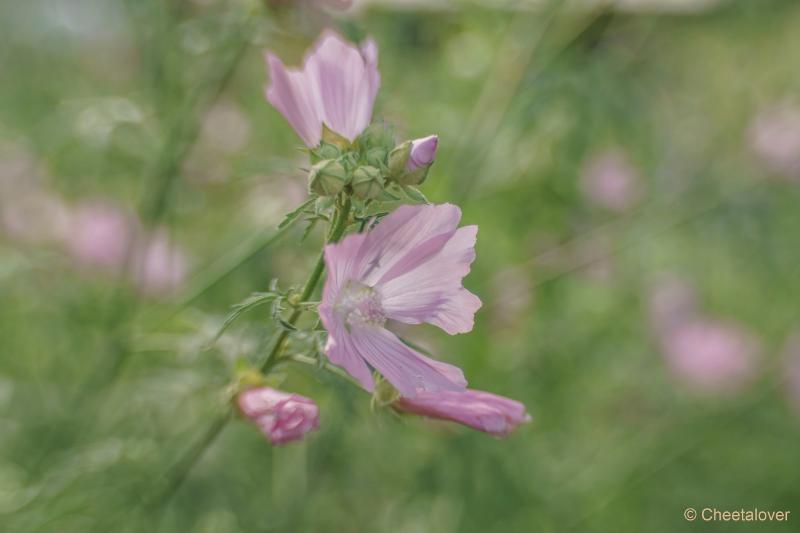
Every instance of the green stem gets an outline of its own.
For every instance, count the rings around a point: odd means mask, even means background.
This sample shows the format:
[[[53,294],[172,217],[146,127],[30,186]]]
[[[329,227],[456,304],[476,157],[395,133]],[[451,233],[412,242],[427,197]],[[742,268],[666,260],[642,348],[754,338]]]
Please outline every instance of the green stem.
[[[163,506],[167,504],[179,489],[192,469],[220,434],[232,417],[233,410],[229,408],[224,414],[216,418],[198,441],[190,448],[184,454],[175,465],[158,497],[152,501]],[[338,241],[342,236],[348,225],[352,200],[346,195],[343,200],[337,206],[337,212],[326,239],[326,243],[333,243]],[[282,351],[288,339],[289,329],[284,329],[280,333],[272,348],[259,366],[262,372],[267,373],[280,360]],[[306,301],[310,298],[317,286],[324,270],[324,251],[319,257],[305,284],[299,301]],[[287,320],[290,325],[295,325],[302,313],[302,309],[295,309]]]

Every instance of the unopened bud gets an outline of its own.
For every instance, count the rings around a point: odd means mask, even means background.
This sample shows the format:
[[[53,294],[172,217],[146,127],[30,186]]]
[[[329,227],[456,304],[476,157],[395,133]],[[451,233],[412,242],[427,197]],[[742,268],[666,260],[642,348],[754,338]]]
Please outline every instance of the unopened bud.
[[[313,156],[318,160],[334,159],[338,158],[341,154],[340,149],[336,146],[332,144],[322,141],[320,145],[316,148],[312,150]]]
[[[369,165],[376,167],[380,167],[386,164],[387,153],[386,149],[379,147],[368,149],[366,156],[366,160]]]
[[[346,169],[338,161],[329,159],[316,163],[312,168],[309,175],[309,186],[310,190],[322,196],[331,196],[339,193],[347,183],[348,179]]]
[[[383,190],[384,184],[384,180],[379,169],[372,166],[363,166],[356,169],[353,174],[353,178],[351,184],[354,194],[361,199],[374,199],[378,197]]]
[[[434,162],[438,145],[438,136],[432,135],[427,137],[404,142],[393,150],[389,157],[389,167],[392,178],[400,185],[419,185],[425,181],[430,167]]]

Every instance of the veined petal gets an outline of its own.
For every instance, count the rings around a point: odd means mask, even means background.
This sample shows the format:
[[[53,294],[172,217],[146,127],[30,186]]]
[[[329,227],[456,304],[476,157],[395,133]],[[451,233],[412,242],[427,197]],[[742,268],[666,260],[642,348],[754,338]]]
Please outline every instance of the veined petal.
[[[377,227],[369,232],[358,254],[358,260],[360,271],[359,279],[367,285],[374,286],[388,282],[393,278],[427,260],[435,254],[437,247],[443,245],[456,229],[461,217],[460,208],[451,204],[405,206],[403,205],[383,219]]]
[[[265,90],[266,98],[286,119],[308,147],[314,147],[320,143],[322,130],[322,122],[312,87],[304,72],[287,69],[281,60],[271,53],[267,53],[265,59],[268,67],[271,84]]]
[[[411,324],[426,322],[436,325],[450,334],[463,333],[471,330],[474,323],[474,314],[481,306],[480,299],[462,287],[462,278],[468,274],[475,255],[474,246],[477,234],[477,226],[468,226],[457,229],[437,253],[415,268],[410,269],[380,286],[383,308],[388,318]]]
[[[453,421],[499,437],[505,437],[520,425],[531,420],[523,404],[512,399],[481,391],[471,389],[464,391],[446,391],[435,393],[423,393],[414,398],[401,398],[393,404],[398,410],[438,419]]]
[[[371,392],[375,387],[372,373],[354,345],[349,333],[333,314],[320,308],[320,316],[324,326],[329,333],[325,348],[325,353],[332,363],[342,367],[366,389]]]
[[[386,329],[375,327],[352,328],[350,339],[352,346],[358,354],[385,377],[403,396],[413,397],[422,392],[433,392],[447,390],[463,390],[466,385],[463,374],[458,368],[448,364],[431,360],[402,343],[395,335]]]
[[[266,90],[267,100],[274,105],[289,122],[308,147],[316,147],[321,139],[323,123],[332,130],[352,141],[369,125],[375,100],[380,84],[380,75],[377,69],[377,47],[373,40],[367,40],[360,49],[332,31],[326,30],[305,56],[303,67],[297,70],[287,69],[279,59],[270,53],[266,57],[271,83]]]
[[[352,141],[368,126],[371,119],[372,110],[379,83],[376,64],[377,58],[377,49],[373,43],[368,47],[369,53],[375,56],[367,59],[360,50],[337,34],[328,30],[323,33],[311,53],[307,56],[304,70],[316,93],[322,120],[328,127]],[[377,76],[378,83],[374,84]]]

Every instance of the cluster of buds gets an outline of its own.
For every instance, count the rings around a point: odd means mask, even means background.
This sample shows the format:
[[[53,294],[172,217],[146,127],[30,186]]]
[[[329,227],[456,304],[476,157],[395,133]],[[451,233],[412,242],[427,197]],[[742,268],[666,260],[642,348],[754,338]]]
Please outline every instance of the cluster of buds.
[[[309,191],[320,196],[334,196],[344,191],[363,201],[378,200],[397,200],[396,193],[423,183],[435,159],[439,139],[435,134],[424,138],[406,141],[396,145],[392,133],[380,124],[372,124],[352,143],[327,127],[323,128],[322,140],[316,148],[310,150],[313,165],[309,173]]]

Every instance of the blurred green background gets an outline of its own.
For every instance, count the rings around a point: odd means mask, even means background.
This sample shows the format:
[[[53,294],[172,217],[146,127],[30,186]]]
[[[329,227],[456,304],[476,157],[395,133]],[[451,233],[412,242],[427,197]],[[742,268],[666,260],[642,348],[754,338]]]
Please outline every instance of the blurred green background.
[[[31,0],[0,3],[0,530],[7,532],[158,531],[172,532],[339,531],[347,532],[792,531],[800,518],[800,349],[789,338],[800,325],[800,31],[800,4],[790,1],[499,2],[363,2],[343,13],[309,2],[273,2],[268,7],[231,0]],[[272,449],[253,426],[237,421],[227,427],[172,499],[154,508],[144,504],[167,470],[222,408],[235,359],[261,355],[272,334],[266,308],[247,314],[212,349],[207,346],[230,307],[278,276],[286,284],[304,280],[323,236],[319,227],[301,245],[302,223],[275,240],[277,222],[305,197],[305,163],[294,132],[262,96],[266,76],[261,54],[268,47],[295,65],[323,27],[334,27],[354,40],[370,34],[379,44],[382,85],[374,116],[394,125],[400,139],[439,133],[440,153],[423,190],[432,201],[459,203],[465,224],[480,224],[476,261],[465,285],[484,300],[473,333],[452,337],[433,329],[414,328],[415,340],[464,369],[472,386],[522,400],[535,419],[504,441],[464,428],[370,412],[369,397],[324,372],[290,366],[283,388],[311,396],[321,405],[322,428],[301,444]],[[791,510],[789,523],[689,523],[684,508]],[[113,267],[144,239],[142,273]]]

